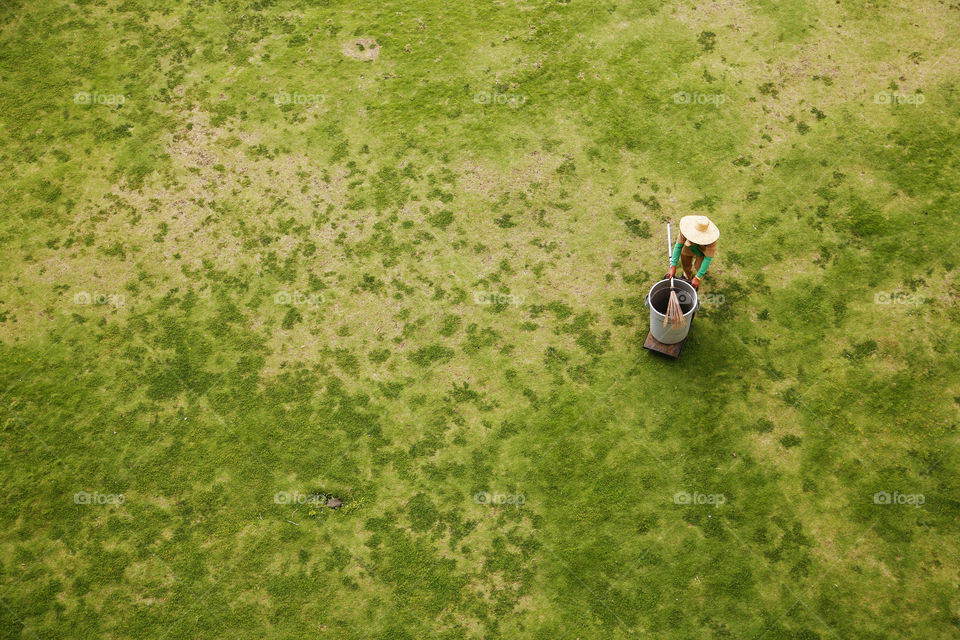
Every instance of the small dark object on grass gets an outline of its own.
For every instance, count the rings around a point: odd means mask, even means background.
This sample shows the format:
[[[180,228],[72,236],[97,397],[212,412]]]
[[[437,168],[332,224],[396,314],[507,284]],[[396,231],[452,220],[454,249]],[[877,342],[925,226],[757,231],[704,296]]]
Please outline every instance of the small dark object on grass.
[[[341,507],[343,505],[342,501],[335,497],[332,497],[327,501],[326,506],[332,509],[336,509]]]

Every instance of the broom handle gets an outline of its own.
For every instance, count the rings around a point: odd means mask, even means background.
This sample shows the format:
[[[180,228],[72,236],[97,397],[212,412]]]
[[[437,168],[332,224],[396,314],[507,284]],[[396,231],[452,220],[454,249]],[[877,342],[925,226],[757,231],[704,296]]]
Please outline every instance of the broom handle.
[[[672,253],[671,240],[672,238],[670,221],[667,224],[667,237],[668,257],[668,261],[672,259]],[[674,286],[673,277],[670,277],[670,283],[671,295],[673,295],[674,290]]]

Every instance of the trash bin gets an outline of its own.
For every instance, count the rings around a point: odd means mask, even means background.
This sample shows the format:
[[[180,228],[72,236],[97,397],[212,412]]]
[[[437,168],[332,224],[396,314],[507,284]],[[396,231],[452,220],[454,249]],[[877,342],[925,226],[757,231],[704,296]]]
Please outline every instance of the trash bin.
[[[670,324],[664,325],[670,293],[670,279],[663,279],[652,286],[645,301],[645,305],[650,308],[650,330],[654,338],[664,344],[675,344],[684,340],[688,334],[694,314],[699,308],[699,301],[697,292],[689,282],[674,277],[674,285],[681,308],[685,322],[683,327],[675,328]]]

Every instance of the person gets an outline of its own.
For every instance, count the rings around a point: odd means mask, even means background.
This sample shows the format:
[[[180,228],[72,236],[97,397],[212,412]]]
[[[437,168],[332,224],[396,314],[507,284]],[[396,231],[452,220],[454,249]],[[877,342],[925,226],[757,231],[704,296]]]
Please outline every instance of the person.
[[[664,278],[675,278],[678,262],[682,265],[683,277],[697,290],[717,251],[717,242],[720,232],[717,226],[705,216],[695,215],[681,217],[680,224],[680,231],[670,261],[670,268]]]

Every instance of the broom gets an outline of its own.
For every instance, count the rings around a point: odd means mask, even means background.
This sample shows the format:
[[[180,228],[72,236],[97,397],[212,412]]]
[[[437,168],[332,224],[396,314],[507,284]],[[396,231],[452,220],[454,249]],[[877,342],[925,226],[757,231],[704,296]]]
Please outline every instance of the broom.
[[[685,327],[685,320],[682,309],[680,305],[672,277],[670,279],[670,294],[663,326],[665,327],[669,324],[678,329]],[[668,260],[672,255],[672,238],[670,224],[668,222]]]

